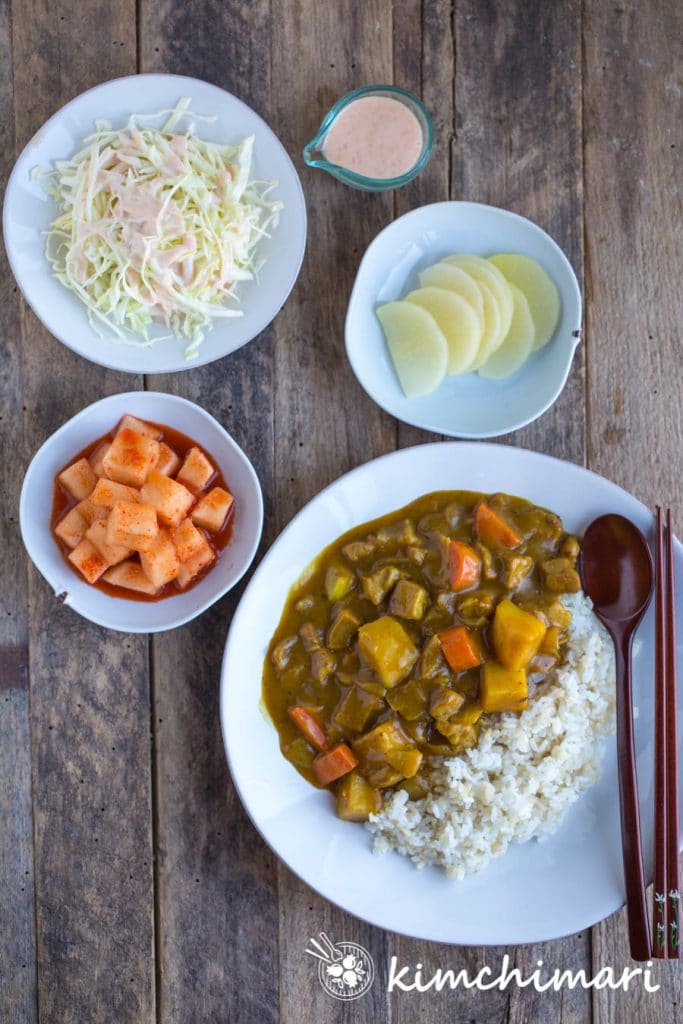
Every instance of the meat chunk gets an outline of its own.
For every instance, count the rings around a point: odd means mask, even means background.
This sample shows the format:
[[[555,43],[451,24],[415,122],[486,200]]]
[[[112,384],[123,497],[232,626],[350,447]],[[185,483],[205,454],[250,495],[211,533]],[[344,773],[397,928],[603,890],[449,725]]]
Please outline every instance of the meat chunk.
[[[579,575],[569,559],[560,557],[548,560],[540,564],[544,579],[544,586],[553,593],[577,593],[581,588],[581,583]]]
[[[402,618],[416,621],[422,619],[426,609],[428,600],[428,594],[424,587],[410,580],[399,580],[393,590],[389,604],[389,613]]]
[[[503,571],[501,577],[503,583],[508,590],[512,591],[516,590],[533,569],[534,562],[532,556],[516,555],[503,557]]]

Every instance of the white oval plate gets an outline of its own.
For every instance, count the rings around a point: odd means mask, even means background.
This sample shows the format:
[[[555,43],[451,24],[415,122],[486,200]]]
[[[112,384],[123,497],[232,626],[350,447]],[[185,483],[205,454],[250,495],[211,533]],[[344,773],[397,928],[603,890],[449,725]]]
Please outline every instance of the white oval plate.
[[[258,478],[247,456],[214,417],[190,401],[169,394],[141,391],[114,395],[88,406],[52,434],[34,456],[25,475],[20,498],[20,526],[24,543],[31,559],[57,595],[72,609],[96,624],[128,633],[151,633],[175,628],[193,619],[213,604],[237,583],[252,562],[260,540],[263,520],[263,502]],[[94,440],[111,430],[125,413],[174,428],[202,445],[216,460],[235,499],[235,514],[232,537],[217,563],[197,585],[186,592],[153,603],[114,597],[86,583],[65,561],[51,533],[50,526],[54,476],[71,458]]]
[[[420,207],[395,220],[378,234],[363,255],[349,303],[345,330],[347,354],[356,377],[372,399],[386,411],[402,421],[441,434],[466,438],[497,437],[530,423],[550,407],[564,388],[581,331],[581,296],[576,276],[564,253],[550,237],[532,221],[504,209],[470,202],[444,202]],[[561,299],[561,318],[552,340],[541,350],[533,354],[515,374],[501,381],[485,380],[475,373],[448,378],[430,395],[408,399],[400,387],[375,310],[378,304],[399,298],[419,285],[417,272],[457,251],[485,256],[503,252],[521,252],[537,260],[557,284]]]
[[[262,332],[284,304],[298,276],[306,244],[306,208],[299,177],[287,152],[267,124],[245,103],[216,86],[200,80],[177,75],[147,74],[121,78],[104,83],[76,97],[48,120],[27,145],[15,164],[6,189],[3,215],[4,237],[10,265],[20,288],[31,308],[53,335],[84,358],[117,370],[134,373],[169,373],[204,365],[235,351]],[[82,148],[82,139],[93,131],[95,119],[104,119],[122,128],[132,113],[150,113],[173,107],[182,97],[190,97],[192,112],[217,118],[211,122],[197,122],[197,134],[212,142],[237,143],[250,134],[255,136],[251,178],[279,182],[271,195],[284,203],[278,223],[258,251],[266,259],[257,282],[245,282],[237,289],[244,316],[217,320],[207,332],[195,359],[185,359],[186,339],[168,338],[150,347],[127,344],[110,337],[105,324],[101,329],[107,338],[100,338],[91,327],[83,304],[54,277],[45,256],[45,232],[57,214],[57,207],[38,182],[30,179],[35,166],[50,170],[54,160],[68,157]],[[169,335],[168,329],[158,326],[149,331],[151,336]]]
[[[278,624],[289,589],[318,552],[349,528],[384,514],[436,489],[464,489],[517,494],[560,513],[568,530],[581,534],[592,518],[609,511],[627,515],[652,538],[653,517],[643,505],[616,485],[578,466],[529,451],[496,445],[439,443],[400,450],[349,472],[315,497],[285,529],[257,569],[234,616],[224,656],[221,685],[221,720],[230,769],[241,799],[261,835],[292,870],[326,898],[378,927],[428,940],[472,945],[525,943],[553,939],[587,928],[617,910],[624,901],[614,738],[607,743],[600,780],[567,813],[558,832],[544,841],[515,845],[482,872],[457,882],[435,867],[418,871],[400,854],[372,855],[370,834],[361,826],[337,819],[330,795],[309,785],[280,754],[277,733],[260,704],[262,667],[269,641]],[[634,662],[634,684],[637,705],[636,740],[646,867],[652,863],[653,725],[653,614],[650,610],[639,632],[642,643]],[[683,592],[683,547],[675,546],[679,594]],[[683,606],[679,604],[678,636],[683,639]]]

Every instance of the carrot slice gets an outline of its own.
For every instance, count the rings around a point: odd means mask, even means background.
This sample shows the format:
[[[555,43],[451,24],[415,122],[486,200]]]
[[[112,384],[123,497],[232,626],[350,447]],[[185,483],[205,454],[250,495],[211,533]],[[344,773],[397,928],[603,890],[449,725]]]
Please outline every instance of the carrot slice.
[[[296,706],[289,709],[288,713],[290,717],[306,738],[320,751],[325,751],[330,743],[324,730],[313,714],[309,710],[302,706]]]
[[[458,672],[481,665],[483,659],[479,644],[475,634],[465,626],[455,626],[437,634],[445,658],[452,670]]]
[[[450,586],[453,591],[459,591],[475,585],[479,582],[481,568],[481,559],[478,553],[471,545],[459,540],[451,540],[449,547],[449,572]]]
[[[484,502],[480,502],[475,511],[475,527],[478,537],[483,543],[506,548],[513,548],[519,545],[522,539],[516,531],[494,510]]]
[[[313,762],[313,769],[320,786],[326,786],[337,779],[347,774],[357,766],[358,760],[346,744],[341,743],[328,752],[319,754]]]

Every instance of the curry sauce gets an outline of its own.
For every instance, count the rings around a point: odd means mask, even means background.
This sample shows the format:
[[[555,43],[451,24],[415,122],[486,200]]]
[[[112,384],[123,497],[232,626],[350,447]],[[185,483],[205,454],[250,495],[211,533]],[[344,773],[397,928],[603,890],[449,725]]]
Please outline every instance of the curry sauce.
[[[415,799],[426,792],[425,774],[435,758],[450,757],[476,744],[482,724],[492,715],[523,710],[531,696],[561,659],[571,615],[561,602],[561,594],[581,589],[575,566],[580,544],[565,532],[560,517],[519,497],[461,491],[432,492],[388,515],[350,530],[320,553],[290,593],[266,659],[263,678],[263,699],[279,734],[282,753],[308,781],[335,790],[339,814],[360,821],[381,807],[382,793],[400,786]]]

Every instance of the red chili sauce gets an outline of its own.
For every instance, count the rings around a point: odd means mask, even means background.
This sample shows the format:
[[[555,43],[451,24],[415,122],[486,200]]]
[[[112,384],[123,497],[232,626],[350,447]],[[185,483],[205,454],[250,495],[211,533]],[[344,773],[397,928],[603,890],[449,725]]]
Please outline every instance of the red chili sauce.
[[[234,499],[220,532],[210,532],[195,524],[197,529],[203,533],[216,556],[215,560],[202,570],[181,590],[174,580],[164,585],[153,595],[111,584],[101,578],[91,585],[113,597],[145,602],[154,602],[187,592],[195,587],[217,565],[221,555],[231,539],[236,503]],[[68,559],[71,549],[55,533],[55,528],[64,516],[79,503],[61,484],[58,478],[62,471],[82,458],[89,458],[101,443],[113,441],[118,429],[118,422],[114,429],[93,441],[60,468],[54,479],[51,519],[51,533],[66,563],[78,578],[84,579]],[[166,443],[178,456],[182,463],[188,450],[195,446],[201,451],[216,470],[202,492],[197,493],[197,497],[214,487],[218,486],[232,493],[213,456],[200,444],[174,428],[145,419],[145,423],[158,429],[161,434],[159,440]],[[135,552],[130,559],[139,561],[139,555]],[[195,491],[190,485],[183,483],[190,491]]]

